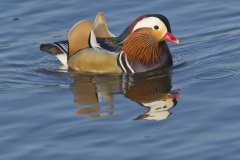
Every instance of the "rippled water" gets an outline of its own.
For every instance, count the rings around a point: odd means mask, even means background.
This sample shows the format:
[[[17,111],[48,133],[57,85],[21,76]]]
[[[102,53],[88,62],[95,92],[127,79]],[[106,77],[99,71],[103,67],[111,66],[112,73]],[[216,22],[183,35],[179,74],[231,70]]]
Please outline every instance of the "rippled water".
[[[240,66],[239,59],[240,17],[239,2],[234,0],[226,1],[221,0],[217,1],[191,1],[187,0],[179,1],[120,1],[108,2],[73,0],[62,2],[55,0],[43,2],[39,0],[33,1],[27,0],[23,1],[9,0],[0,2],[0,38],[0,96],[0,159],[72,159],[152,159],[229,159],[240,159],[240,103],[239,76]],[[166,15],[170,21],[174,35],[181,40],[181,45],[177,46],[169,44],[174,56],[174,66],[170,69],[152,72],[142,75],[77,75],[60,68],[60,64],[55,58],[43,53],[39,49],[40,43],[62,40],[66,40],[68,29],[79,20],[89,18],[93,20],[98,11],[105,11],[111,31],[117,35],[134,19],[140,15],[148,13],[160,13]]]

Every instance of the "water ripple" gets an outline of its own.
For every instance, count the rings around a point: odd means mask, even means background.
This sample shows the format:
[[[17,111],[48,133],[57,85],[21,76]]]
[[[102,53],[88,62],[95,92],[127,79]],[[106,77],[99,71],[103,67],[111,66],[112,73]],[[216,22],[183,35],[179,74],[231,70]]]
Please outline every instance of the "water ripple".
[[[184,65],[186,64],[186,62],[184,58],[182,58],[184,57],[178,54],[172,54],[173,58],[173,68],[179,68]]]
[[[195,79],[206,80],[212,80],[228,78],[229,77],[238,75],[237,74],[237,70],[230,69],[224,68],[212,68],[208,67],[208,68],[201,69],[198,71],[193,75]]]

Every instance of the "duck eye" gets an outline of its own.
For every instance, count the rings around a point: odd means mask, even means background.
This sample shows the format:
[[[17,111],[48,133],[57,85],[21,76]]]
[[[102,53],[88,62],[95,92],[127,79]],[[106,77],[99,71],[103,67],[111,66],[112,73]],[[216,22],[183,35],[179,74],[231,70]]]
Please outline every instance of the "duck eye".
[[[156,30],[160,29],[159,28],[159,26],[155,25],[154,28]]]

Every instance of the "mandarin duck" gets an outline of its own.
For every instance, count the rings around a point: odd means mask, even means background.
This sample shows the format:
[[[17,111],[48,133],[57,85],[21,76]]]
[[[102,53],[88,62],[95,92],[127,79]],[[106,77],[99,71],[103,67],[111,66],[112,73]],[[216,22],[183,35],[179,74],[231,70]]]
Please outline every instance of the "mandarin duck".
[[[93,26],[90,20],[84,20],[77,23],[70,29],[67,41],[62,41],[53,43],[41,44],[40,49],[56,56],[60,60],[62,64],[66,66],[70,69],[82,73],[121,73],[125,72],[129,73],[144,72],[167,66],[171,66],[173,62],[171,53],[165,40],[179,44],[179,40],[172,35],[169,21],[165,16],[158,14],[149,14],[141,16],[134,20],[120,35],[116,37],[109,31],[104,13],[101,12],[97,15]]]

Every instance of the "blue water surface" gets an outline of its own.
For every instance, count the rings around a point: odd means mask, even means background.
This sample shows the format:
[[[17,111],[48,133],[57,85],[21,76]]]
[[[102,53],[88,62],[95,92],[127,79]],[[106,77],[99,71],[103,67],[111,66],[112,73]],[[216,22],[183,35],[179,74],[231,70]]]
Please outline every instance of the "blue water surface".
[[[239,1],[233,0],[226,1],[222,0],[214,1],[205,0],[197,1],[184,0],[180,1],[165,0],[137,1],[96,1],[75,0],[61,1],[53,0],[49,1],[31,0],[9,0],[0,2],[0,60],[0,160],[46,160],[50,159],[77,160],[109,159],[120,160],[126,159],[149,160],[209,159],[240,160],[240,102],[239,98],[240,60],[239,42],[240,36],[240,18]],[[63,69],[57,59],[40,51],[39,47],[41,43],[58,41],[67,39],[68,30],[78,21],[84,19],[93,19],[100,10],[105,12],[110,30],[117,35],[138,16],[149,13],[157,13],[164,14],[170,21],[173,33],[182,42],[179,46],[169,43],[174,59],[174,66],[169,70],[154,71],[143,75],[80,75],[69,72]]]

